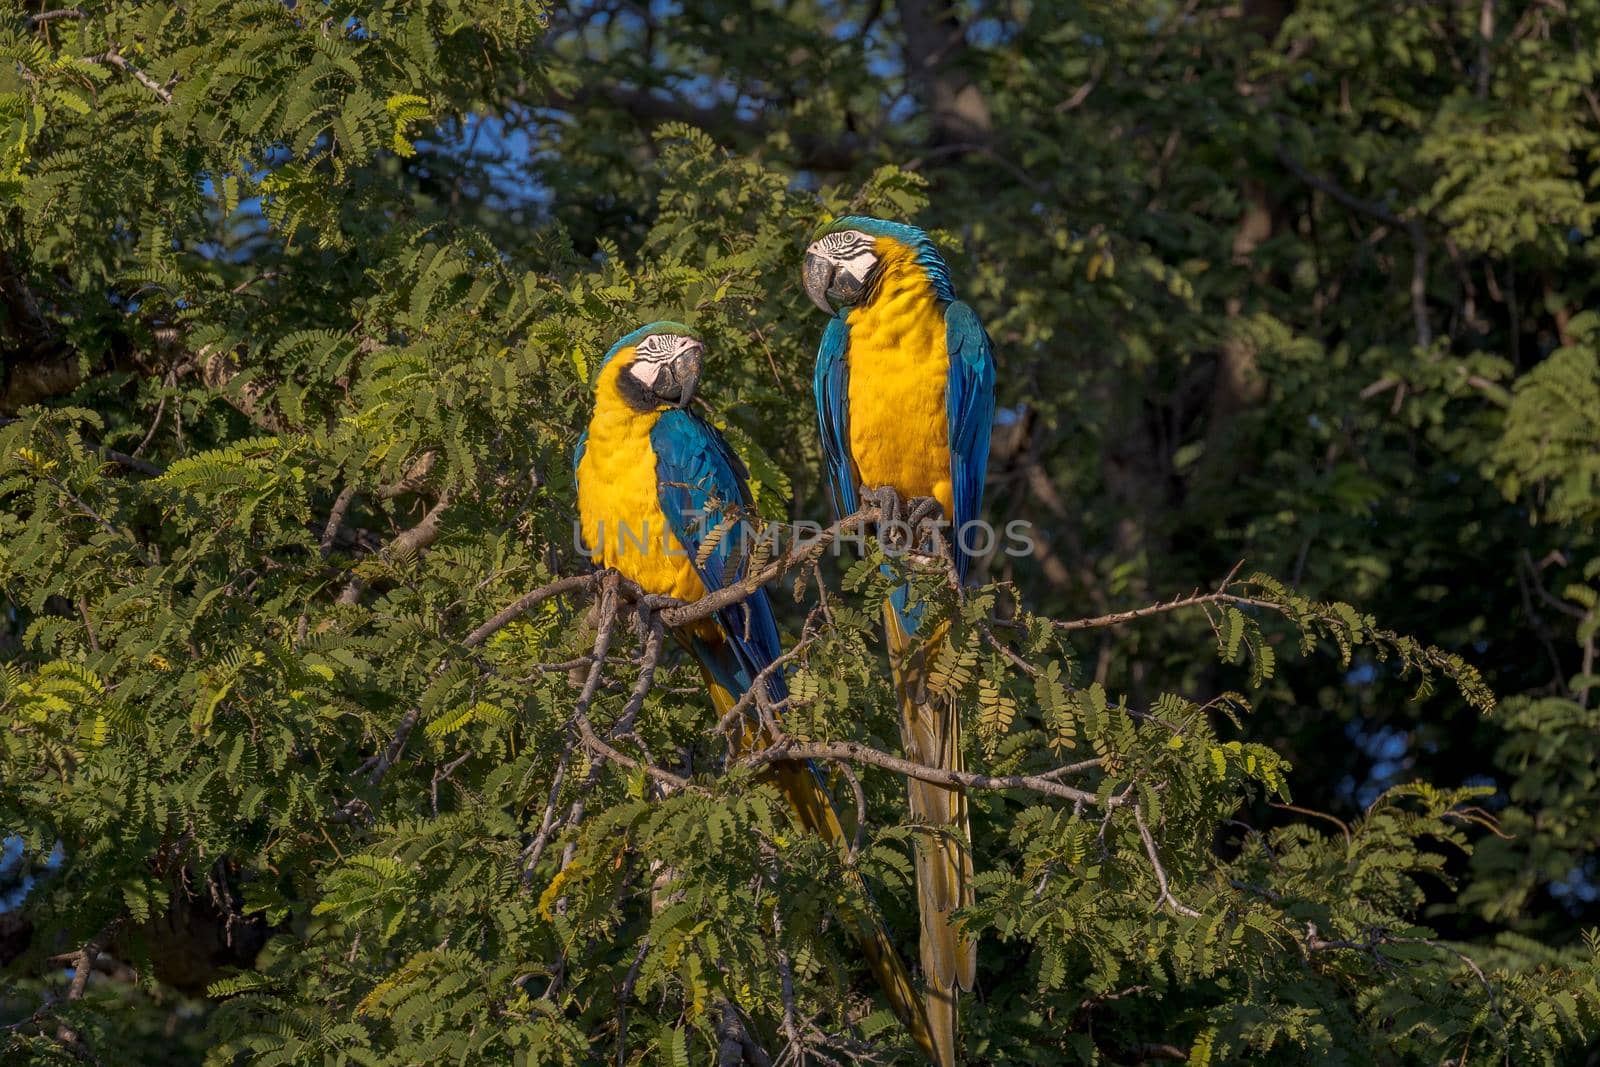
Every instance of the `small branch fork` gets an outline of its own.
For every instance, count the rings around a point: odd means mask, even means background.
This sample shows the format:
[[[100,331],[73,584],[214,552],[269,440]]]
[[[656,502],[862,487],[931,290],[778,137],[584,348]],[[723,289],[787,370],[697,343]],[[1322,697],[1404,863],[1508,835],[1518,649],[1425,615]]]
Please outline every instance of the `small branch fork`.
[[[119,914],[82,945],[79,951],[72,955],[73,971],[66,998],[70,1002],[81,1000],[87,991],[88,982],[96,961],[109,943],[124,918]],[[69,1024],[63,1021],[58,1027],[56,1037],[62,1044],[80,1051],[86,1051],[81,1038]]]
[[[1500,1011],[1496,990],[1480,966],[1469,955],[1443,942],[1426,938],[1393,935],[1380,927],[1367,930],[1365,940],[1339,939],[1324,939],[1315,924],[1307,922],[1304,946],[1308,954],[1338,950],[1347,950],[1365,953],[1383,966],[1391,963],[1381,952],[1384,945],[1419,945],[1453,955],[1470,971],[1484,990],[1492,1011],[1504,1023],[1504,1018]]]
[[[1092,617],[1066,621],[1050,620],[1053,627],[1062,633],[1117,626],[1155,616],[1193,607],[1204,607],[1215,604],[1260,608],[1282,613],[1284,606],[1272,601],[1228,592],[1242,563],[1235,566],[1215,590],[1205,593],[1198,592],[1134,609]]]

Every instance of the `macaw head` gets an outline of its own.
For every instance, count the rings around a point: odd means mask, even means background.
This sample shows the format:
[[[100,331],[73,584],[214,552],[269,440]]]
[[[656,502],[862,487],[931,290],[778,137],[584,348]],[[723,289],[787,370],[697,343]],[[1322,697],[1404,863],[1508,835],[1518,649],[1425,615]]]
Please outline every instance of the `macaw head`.
[[[802,275],[805,291],[815,305],[831,316],[867,302],[887,263],[912,263],[926,271],[941,299],[952,300],[946,265],[926,232],[914,226],[863,216],[841,216],[817,228],[805,253]]]
[[[704,344],[690,327],[672,321],[657,321],[629,333],[614,344],[602,361],[598,389],[615,389],[627,405],[640,413],[685,407],[692,401],[700,377],[705,351]]]

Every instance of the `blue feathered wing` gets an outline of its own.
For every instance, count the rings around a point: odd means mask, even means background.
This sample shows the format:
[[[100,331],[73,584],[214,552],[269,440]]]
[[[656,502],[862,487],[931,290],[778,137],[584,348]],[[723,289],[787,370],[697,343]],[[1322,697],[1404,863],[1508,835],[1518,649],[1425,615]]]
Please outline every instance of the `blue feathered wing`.
[[[694,414],[676,408],[661,415],[650,436],[656,459],[660,506],[670,526],[709,593],[741,581],[746,575],[748,550],[754,545],[755,527],[743,517],[751,514],[752,503],[745,467],[718,432]],[[713,673],[715,680],[737,698],[749,689],[757,675],[781,653],[774,613],[765,590],[757,590],[742,602],[720,610],[717,617],[722,640],[714,642],[698,636],[689,639],[692,648]],[[775,671],[767,683],[772,700],[782,699],[787,691]],[[708,551],[701,552],[710,539],[716,539]]]
[[[995,366],[991,342],[973,310],[959,300],[948,305],[945,312],[949,369],[946,402],[954,509],[952,538],[958,572],[965,579],[970,560],[958,532],[980,517],[994,411]]]

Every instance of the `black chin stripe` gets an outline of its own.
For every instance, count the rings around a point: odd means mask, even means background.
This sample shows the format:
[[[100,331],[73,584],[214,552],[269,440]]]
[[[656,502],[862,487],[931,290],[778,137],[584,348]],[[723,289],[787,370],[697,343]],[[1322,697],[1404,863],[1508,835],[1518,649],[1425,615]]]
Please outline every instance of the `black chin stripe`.
[[[628,368],[624,368],[617,378],[617,388],[625,403],[636,412],[645,413],[655,410],[660,404],[659,399],[648,389],[628,372]]]

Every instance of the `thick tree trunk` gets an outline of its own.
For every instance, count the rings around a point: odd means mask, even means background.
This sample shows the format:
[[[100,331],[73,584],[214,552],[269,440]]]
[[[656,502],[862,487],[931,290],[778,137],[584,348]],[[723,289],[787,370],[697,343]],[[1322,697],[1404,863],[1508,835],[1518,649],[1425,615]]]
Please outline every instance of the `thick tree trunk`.
[[[968,52],[963,27],[950,0],[899,0],[897,7],[904,35],[907,76],[917,97],[932,124],[933,146],[987,145],[993,137],[993,120],[983,90],[971,77],[964,62]]]
[[[1224,341],[1219,356],[1210,399],[1206,437],[1206,456],[1199,475],[1203,483],[1220,484],[1231,480],[1242,457],[1229,447],[1237,417],[1260,403],[1266,394],[1266,383],[1261,375],[1255,346],[1236,331]],[[1249,272],[1252,282],[1226,301],[1228,319],[1235,320],[1250,310],[1246,296],[1255,283],[1263,280],[1254,268],[1255,251],[1273,236],[1277,227],[1270,187],[1258,178],[1247,174],[1240,179],[1240,197],[1244,206],[1231,247],[1233,265]],[[1244,0],[1240,25],[1246,47],[1237,85],[1242,96],[1255,92],[1248,67],[1250,51],[1272,44],[1293,6],[1288,0]]]

